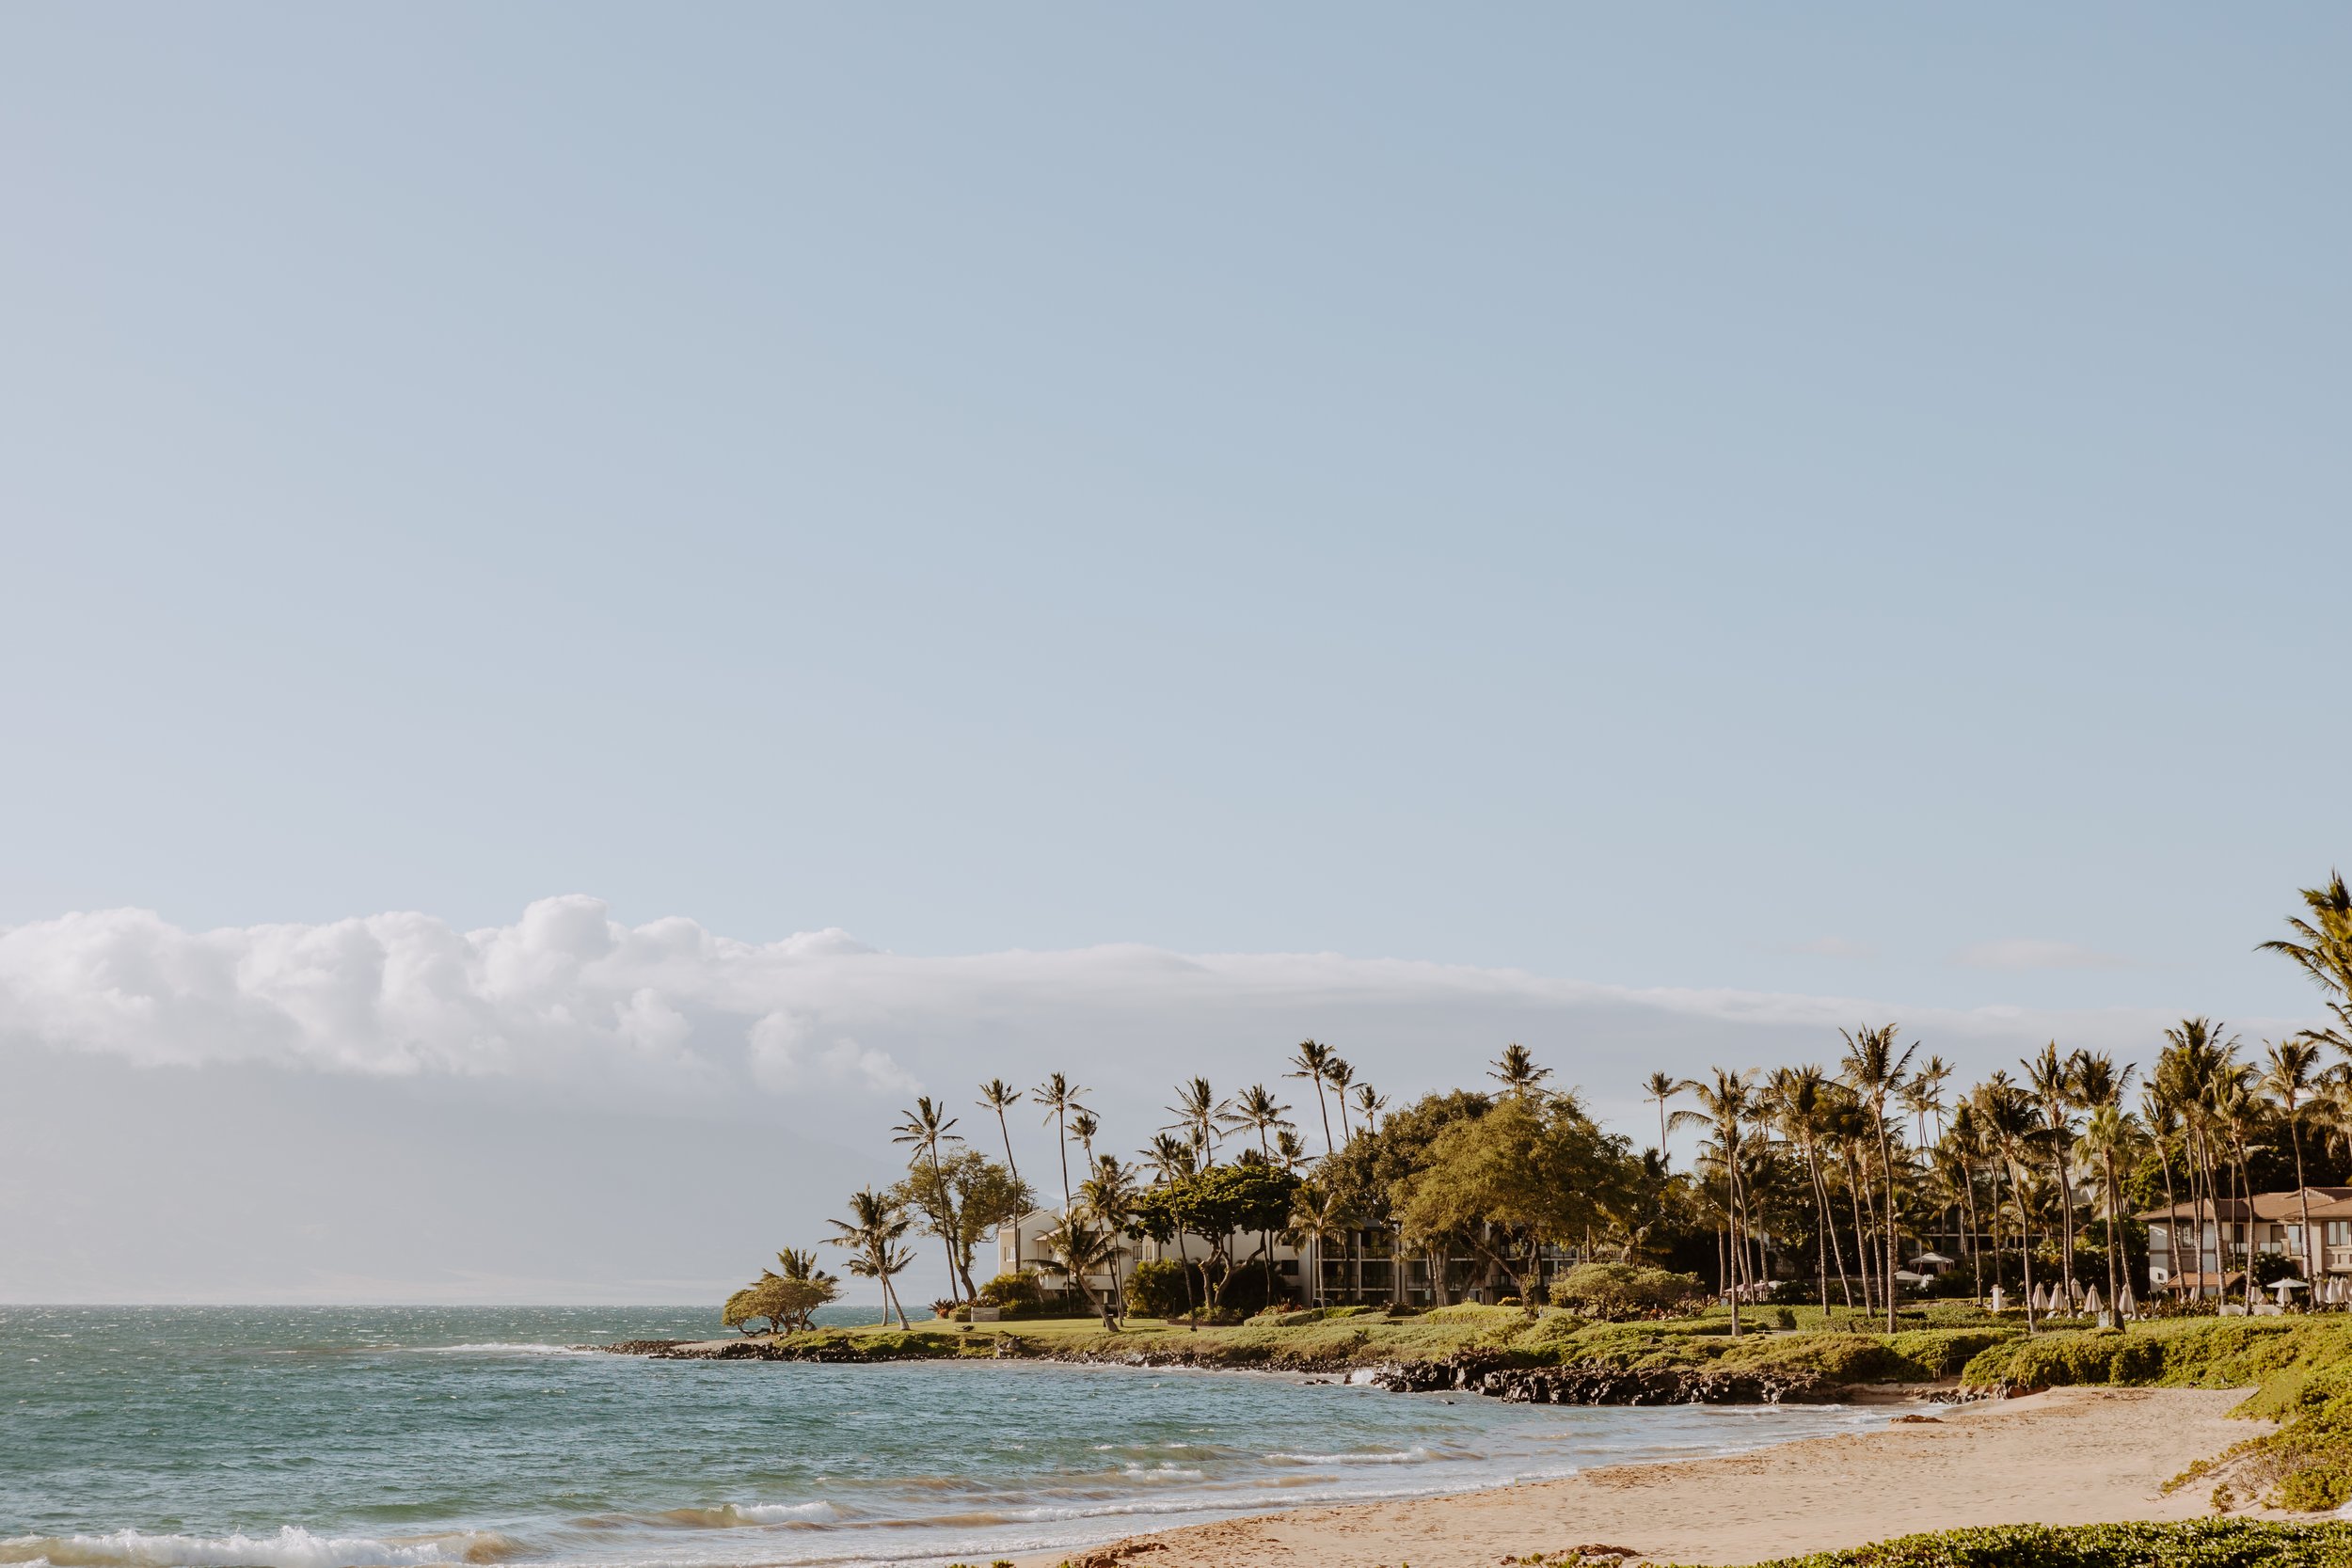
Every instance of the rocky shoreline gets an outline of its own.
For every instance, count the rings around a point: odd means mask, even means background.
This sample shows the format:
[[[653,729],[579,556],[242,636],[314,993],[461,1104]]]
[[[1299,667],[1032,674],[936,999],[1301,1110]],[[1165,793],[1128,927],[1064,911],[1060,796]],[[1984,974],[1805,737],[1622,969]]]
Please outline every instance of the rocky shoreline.
[[[934,1354],[895,1348],[886,1355],[868,1354],[852,1342],[834,1340],[795,1345],[758,1338],[699,1341],[637,1340],[584,1348],[666,1360],[736,1360],[850,1364],[921,1359],[1017,1359],[1146,1368],[1277,1370],[1322,1376],[1346,1376],[1393,1393],[1463,1392],[1515,1402],[1588,1405],[1754,1404],[1849,1402],[1856,1399],[1951,1397],[1944,1386],[1894,1387],[1840,1383],[1808,1372],[1706,1366],[1629,1369],[1594,1360],[1552,1365],[1520,1365],[1504,1356],[1470,1352],[1435,1359],[1366,1363],[1351,1359],[1305,1357],[1245,1365],[1227,1357],[1133,1352],[1057,1351],[1002,1333],[978,1343],[944,1342]]]

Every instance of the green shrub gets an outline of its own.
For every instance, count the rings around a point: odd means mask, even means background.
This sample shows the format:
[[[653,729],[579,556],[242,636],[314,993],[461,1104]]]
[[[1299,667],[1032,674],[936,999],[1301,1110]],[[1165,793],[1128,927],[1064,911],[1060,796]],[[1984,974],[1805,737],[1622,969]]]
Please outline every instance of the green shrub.
[[[2290,1524],[2227,1518],[2171,1524],[2137,1523],[2061,1527],[2020,1525],[1963,1529],[1908,1536],[1867,1546],[1773,1560],[1757,1568],[2352,1568],[2352,1524]]]
[[[1018,1272],[1001,1273],[980,1288],[979,1296],[983,1304],[999,1307],[1009,1313],[1036,1312],[1042,1307],[1044,1298],[1037,1271],[1025,1269]]]
[[[1137,1263],[1127,1278],[1127,1301],[1130,1311],[1139,1316],[1162,1319],[1176,1319],[1185,1315],[1189,1306],[1198,1306],[1200,1285],[1197,1275],[1192,1282],[1192,1296],[1188,1303],[1184,1272],[1186,1266],[1174,1259],[1156,1259]]]
[[[1685,1307],[1698,1296],[1701,1285],[1696,1275],[1627,1263],[1584,1263],[1575,1266],[1550,1286],[1551,1303],[1588,1316],[1613,1321]]]

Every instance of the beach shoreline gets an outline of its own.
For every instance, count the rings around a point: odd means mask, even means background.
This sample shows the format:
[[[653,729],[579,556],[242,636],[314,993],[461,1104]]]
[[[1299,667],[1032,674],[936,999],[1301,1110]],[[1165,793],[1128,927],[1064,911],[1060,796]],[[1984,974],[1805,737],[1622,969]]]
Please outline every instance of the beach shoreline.
[[[1106,1568],[1135,1560],[1158,1568],[1373,1568],[1409,1561],[1417,1568],[1490,1568],[1498,1560],[1597,1545],[1624,1548],[1646,1562],[1731,1565],[1855,1545],[1918,1531],[1998,1524],[2077,1524],[2134,1520],[2185,1520],[2211,1513],[2210,1481],[2164,1493],[2164,1484],[2188,1468],[2271,1429],[2266,1422],[2228,1418],[2247,1390],[2062,1387],[2022,1398],[1940,1407],[1867,1433],[1801,1439],[1731,1456],[1597,1468],[1572,1477],[1406,1500],[1320,1507],[1219,1521],[1019,1559],[1020,1568]]]

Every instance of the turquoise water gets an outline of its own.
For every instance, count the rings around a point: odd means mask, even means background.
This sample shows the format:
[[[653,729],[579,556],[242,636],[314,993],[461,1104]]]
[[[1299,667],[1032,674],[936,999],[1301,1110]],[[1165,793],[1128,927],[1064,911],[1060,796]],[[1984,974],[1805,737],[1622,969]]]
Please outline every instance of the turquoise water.
[[[1593,1409],[1511,1405],[1473,1397],[1406,1396],[1267,1375],[994,1363],[866,1367],[650,1361],[570,1349],[628,1338],[707,1337],[712,1314],[662,1308],[175,1308],[0,1307],[0,1560],[75,1568],[396,1568],[457,1561],[660,1568],[937,1562],[1057,1548],[1238,1512],[1468,1489],[1612,1463],[1707,1454],[1874,1424],[1883,1415],[1841,1407]]]

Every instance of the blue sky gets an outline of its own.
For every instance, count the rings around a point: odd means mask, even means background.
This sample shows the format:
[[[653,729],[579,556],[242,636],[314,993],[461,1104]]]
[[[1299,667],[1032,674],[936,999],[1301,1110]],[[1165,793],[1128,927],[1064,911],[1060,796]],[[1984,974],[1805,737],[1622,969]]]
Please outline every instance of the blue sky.
[[[1867,998],[1891,1008],[2122,1009],[2293,1017],[2314,999],[2254,945],[2351,845],[2341,790],[2352,343],[2352,18],[2339,8],[1785,8],[1287,7],[1133,10],[518,6],[356,9],[14,8],[0,16],[0,652],[12,672],[0,784],[0,927],[138,907],[186,931],[421,911],[460,929],[508,924],[549,895],[591,894],[630,927],[675,914],[751,942],[830,927],[910,957],[1139,943],[1181,953],[1344,953],[1595,982]]]

